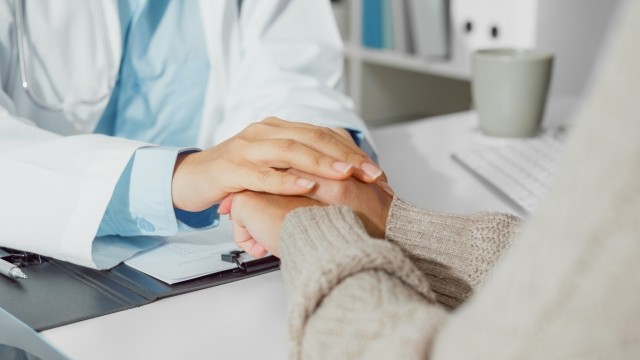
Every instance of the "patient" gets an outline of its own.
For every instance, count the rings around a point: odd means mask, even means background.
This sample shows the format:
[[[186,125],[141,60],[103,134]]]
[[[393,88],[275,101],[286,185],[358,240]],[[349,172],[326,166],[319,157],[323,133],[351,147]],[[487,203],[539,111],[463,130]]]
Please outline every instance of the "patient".
[[[231,212],[238,243],[256,256],[269,251],[281,257],[289,310],[290,354],[292,358],[352,359],[357,358],[402,359],[449,358],[475,359],[558,358],[603,359],[640,358],[640,209],[640,92],[640,44],[634,36],[640,32],[640,1],[629,1],[617,24],[620,28],[611,42],[598,75],[569,136],[563,166],[558,179],[527,225],[508,214],[480,213],[465,216],[433,213],[416,207],[396,197],[385,183],[366,184],[353,180],[341,184],[319,179],[313,199],[284,197],[247,192],[237,194],[222,209]],[[323,206],[324,202],[347,206]]]

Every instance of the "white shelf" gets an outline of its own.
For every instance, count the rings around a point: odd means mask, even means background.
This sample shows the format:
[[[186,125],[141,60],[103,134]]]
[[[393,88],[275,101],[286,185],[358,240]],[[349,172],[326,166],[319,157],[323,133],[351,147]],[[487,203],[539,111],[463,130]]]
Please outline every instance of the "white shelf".
[[[470,78],[470,71],[465,71],[455,66],[447,60],[431,60],[425,59],[409,54],[401,53],[391,50],[379,49],[368,49],[357,45],[349,44],[345,44],[345,54],[348,59],[361,61],[367,63],[426,74],[440,76],[458,80],[468,81]]]
[[[333,4],[345,44],[346,67],[347,75],[346,87],[360,115],[370,124],[375,125],[412,118],[437,115],[469,109],[471,105],[470,91],[471,55],[476,49],[497,47],[538,48],[549,50],[555,54],[553,79],[549,95],[553,99],[576,99],[581,97],[616,7],[621,0],[596,1],[572,0],[557,1],[553,0],[450,0],[450,35],[451,39],[450,58],[441,60],[424,58],[387,49],[372,49],[362,46],[362,0],[342,0]]]
[[[372,126],[382,125],[387,123],[465,110],[470,108],[470,69],[467,63],[459,59],[452,53],[452,59],[428,59],[387,49],[369,49],[361,45],[361,26],[362,0],[345,0],[333,3],[337,21],[345,43],[345,53],[347,69],[347,89],[354,102],[357,113]]]

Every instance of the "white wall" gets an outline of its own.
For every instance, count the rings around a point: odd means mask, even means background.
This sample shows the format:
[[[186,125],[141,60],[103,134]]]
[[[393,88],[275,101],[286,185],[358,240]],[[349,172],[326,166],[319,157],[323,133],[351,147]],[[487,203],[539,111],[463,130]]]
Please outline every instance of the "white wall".
[[[537,41],[540,47],[553,50],[556,55],[555,62],[555,71],[551,95],[560,97],[581,95],[598,55],[614,12],[621,0],[546,0],[539,2],[538,12]]]

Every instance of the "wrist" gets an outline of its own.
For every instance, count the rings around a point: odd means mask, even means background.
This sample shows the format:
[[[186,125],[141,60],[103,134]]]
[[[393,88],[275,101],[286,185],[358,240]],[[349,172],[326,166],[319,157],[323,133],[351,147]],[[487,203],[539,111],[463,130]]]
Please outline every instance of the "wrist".
[[[178,209],[191,212],[198,212],[209,208],[215,203],[207,199],[203,194],[209,193],[199,188],[199,184],[196,180],[201,177],[196,172],[197,159],[202,152],[192,150],[178,154],[174,167],[171,190],[173,206]]]
[[[182,191],[179,191],[183,188],[182,183],[182,179],[186,170],[182,167],[183,162],[189,154],[179,154],[176,159],[173,172],[171,189],[172,195],[172,200],[174,208],[177,208],[182,210],[186,210],[186,205],[182,199],[183,197]]]

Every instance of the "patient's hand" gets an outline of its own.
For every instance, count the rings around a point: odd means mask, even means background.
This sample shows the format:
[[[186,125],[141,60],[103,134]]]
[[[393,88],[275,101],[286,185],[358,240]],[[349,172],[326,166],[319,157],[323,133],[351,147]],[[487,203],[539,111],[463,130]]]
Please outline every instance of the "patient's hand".
[[[279,256],[280,229],[286,216],[291,210],[301,207],[328,204],[350,206],[361,220],[371,236],[380,238],[384,236],[389,209],[393,198],[393,192],[386,182],[380,181],[370,184],[366,184],[354,179],[339,181],[328,180],[320,178],[313,178],[318,183],[308,197],[294,196],[284,196],[246,191],[238,193],[228,197],[220,204],[219,211],[223,214],[231,214],[233,222],[234,238],[237,244],[248,253],[256,257],[264,256],[268,252]]]
[[[353,178],[351,178],[341,181],[336,181],[324,179],[295,170],[290,170],[289,172],[299,176],[305,176],[317,183],[311,192],[302,195],[330,205],[342,205],[350,207],[362,221],[370,236],[378,238],[384,238],[387,219],[394,193],[390,186],[386,182],[386,176],[381,180],[371,183],[364,183]]]
[[[230,213],[233,223],[234,240],[240,248],[255,257],[262,257],[268,252],[280,258],[279,242],[280,238],[280,230],[286,216],[289,212],[299,207],[322,205],[317,201],[306,197],[274,195],[249,191],[245,191],[228,196],[220,206],[220,213]]]

